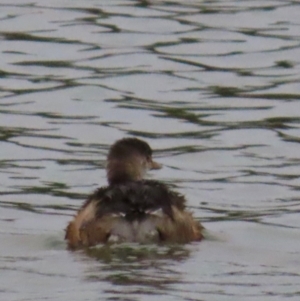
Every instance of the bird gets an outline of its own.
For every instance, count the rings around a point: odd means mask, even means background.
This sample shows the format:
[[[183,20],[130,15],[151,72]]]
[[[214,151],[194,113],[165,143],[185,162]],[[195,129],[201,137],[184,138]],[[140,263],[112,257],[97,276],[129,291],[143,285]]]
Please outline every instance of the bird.
[[[168,187],[165,183],[155,180],[143,179],[148,170],[153,170],[162,168],[161,164],[153,160],[152,155],[153,151],[147,142],[137,138],[130,137],[118,140],[110,147],[107,157],[106,173],[108,185],[99,188],[90,195],[66,228],[65,237],[69,249],[75,249],[89,247],[100,244],[130,242],[143,243],[186,243],[202,240],[204,227],[193,216],[191,212],[186,209],[186,200],[184,196]]]

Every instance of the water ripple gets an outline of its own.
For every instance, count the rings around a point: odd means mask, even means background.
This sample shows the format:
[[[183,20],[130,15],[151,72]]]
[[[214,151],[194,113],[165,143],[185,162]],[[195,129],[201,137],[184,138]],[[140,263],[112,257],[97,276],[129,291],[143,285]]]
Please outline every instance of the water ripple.
[[[299,136],[299,77],[299,6],[297,1],[167,1],[73,1],[29,2],[17,0],[12,3],[0,3],[1,44],[0,83],[0,220],[2,243],[0,250],[0,268],[7,275],[0,282],[0,290],[7,300],[84,300],[99,300],[99,292],[104,300],[175,300],[203,300],[209,298],[217,300],[263,300],[289,297],[293,301],[298,299],[299,231]],[[188,246],[135,246],[105,247],[73,253],[66,252],[62,230],[88,194],[100,185],[105,185],[105,157],[110,146],[115,140],[128,135],[146,139],[154,149],[154,155],[165,168],[148,176],[164,181],[188,197],[188,206],[203,223],[209,233],[207,240],[200,244]]]

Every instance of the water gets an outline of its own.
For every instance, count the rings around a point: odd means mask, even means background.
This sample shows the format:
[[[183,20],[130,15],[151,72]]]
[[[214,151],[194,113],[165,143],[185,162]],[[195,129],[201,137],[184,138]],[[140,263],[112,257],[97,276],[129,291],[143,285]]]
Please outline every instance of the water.
[[[0,230],[0,300],[223,300],[299,300],[300,231],[299,211],[300,167],[299,143],[300,139],[300,64],[299,5],[298,1],[92,1],[27,1],[0,1],[0,76]],[[190,208],[208,230],[208,239],[200,243],[183,246],[149,246],[125,245],[74,252],[67,251],[63,238],[65,226],[90,192],[106,183],[104,167],[107,150],[115,140],[128,135],[144,138],[155,150],[155,157],[165,168],[148,176],[170,183],[187,197]]]

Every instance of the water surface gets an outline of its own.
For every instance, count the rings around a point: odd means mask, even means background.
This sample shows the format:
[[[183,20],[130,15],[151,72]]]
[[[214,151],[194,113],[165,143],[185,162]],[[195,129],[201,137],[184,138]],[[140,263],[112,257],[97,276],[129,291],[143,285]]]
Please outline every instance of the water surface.
[[[0,292],[3,300],[214,300],[299,300],[299,274],[300,227],[299,215],[300,163],[299,147],[300,135],[299,3],[295,1],[110,1],[41,1],[0,1],[0,76],[0,221],[2,242],[0,246]],[[106,183],[104,166],[108,148],[115,140],[126,136],[134,136],[147,140],[154,149],[157,159],[165,168],[148,176],[166,182],[187,196],[190,209],[209,231],[209,238],[201,243],[182,246],[125,245],[72,252],[67,251],[63,238],[65,226],[90,192]]]

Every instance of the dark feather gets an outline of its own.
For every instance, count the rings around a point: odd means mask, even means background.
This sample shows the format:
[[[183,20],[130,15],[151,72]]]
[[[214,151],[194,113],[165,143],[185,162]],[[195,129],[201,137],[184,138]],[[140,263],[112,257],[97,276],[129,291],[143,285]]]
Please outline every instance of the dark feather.
[[[130,220],[141,219],[153,211],[161,209],[163,212],[171,218],[173,218],[172,210],[171,206],[175,206],[182,211],[185,207],[185,201],[184,197],[177,193],[169,190],[167,186],[156,181],[146,180],[141,181],[135,181],[112,185],[98,189],[89,199],[97,202],[97,209],[96,216],[99,218],[107,214],[120,214],[124,215],[126,219]]]

